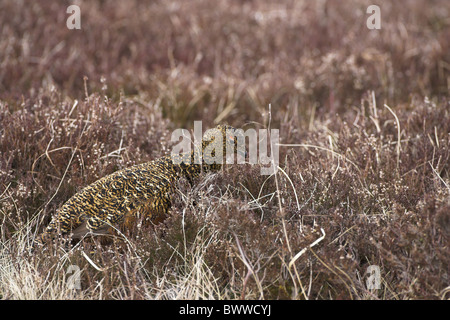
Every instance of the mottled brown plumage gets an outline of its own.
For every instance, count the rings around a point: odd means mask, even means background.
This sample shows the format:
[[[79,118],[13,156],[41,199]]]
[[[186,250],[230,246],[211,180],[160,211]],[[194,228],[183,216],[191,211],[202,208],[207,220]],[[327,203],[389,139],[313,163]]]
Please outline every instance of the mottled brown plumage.
[[[202,163],[195,164],[195,159],[197,149],[181,155],[183,161],[175,161],[171,155],[160,158],[153,161],[133,166],[113,173],[100,179],[78,192],[61,207],[39,239],[42,244],[57,235],[71,233],[74,239],[79,239],[88,234],[109,234],[113,228],[120,226],[128,228],[140,215],[156,223],[164,219],[168,212],[171,203],[170,199],[177,180],[182,177],[186,178],[192,183],[201,172],[219,170],[223,164],[211,162],[211,156],[204,150],[216,147],[216,143],[222,142],[221,146],[225,155],[227,145],[237,146],[235,135],[239,135],[239,131],[230,126],[220,125],[205,134],[202,140]],[[219,136],[223,138],[223,142],[214,138]]]

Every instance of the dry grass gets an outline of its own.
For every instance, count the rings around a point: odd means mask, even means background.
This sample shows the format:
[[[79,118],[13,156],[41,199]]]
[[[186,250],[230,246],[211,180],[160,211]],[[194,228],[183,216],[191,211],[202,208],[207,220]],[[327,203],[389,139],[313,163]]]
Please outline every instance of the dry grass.
[[[10,299],[448,299],[450,291],[449,269],[450,203],[449,150],[450,26],[448,1],[422,1],[382,2],[382,30],[367,30],[365,10],[371,1],[216,1],[173,1],[140,2],[81,1],[82,30],[72,31],[65,27],[67,3],[44,0],[24,6],[20,1],[1,1],[0,8],[0,298]],[[59,206],[78,190],[108,173],[167,154],[171,149],[170,134],[175,127],[193,128],[193,120],[202,120],[205,129],[220,121],[244,128],[280,128],[280,169],[276,176],[262,176],[258,165],[236,165],[214,175],[203,176],[193,189],[181,180],[169,219],[157,226],[137,227],[105,245],[96,237],[71,246],[57,243],[43,252],[30,253],[29,246]],[[381,267],[381,290],[367,290],[365,272],[370,264]],[[81,269],[80,289],[68,288],[71,264]]]

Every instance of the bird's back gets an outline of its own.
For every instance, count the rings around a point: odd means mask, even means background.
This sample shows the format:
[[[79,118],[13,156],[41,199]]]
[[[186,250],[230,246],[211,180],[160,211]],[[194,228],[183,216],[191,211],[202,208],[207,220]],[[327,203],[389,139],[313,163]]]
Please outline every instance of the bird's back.
[[[77,193],[62,206],[50,223],[42,236],[43,240],[55,233],[67,233],[87,223],[87,231],[101,230],[103,226],[120,223],[130,215],[136,214],[139,209],[145,209],[145,214],[152,220],[157,220],[167,209],[169,205],[167,196],[173,188],[179,173],[177,169],[173,164],[170,155],[153,161],[137,165],[117,171],[94,182]]]

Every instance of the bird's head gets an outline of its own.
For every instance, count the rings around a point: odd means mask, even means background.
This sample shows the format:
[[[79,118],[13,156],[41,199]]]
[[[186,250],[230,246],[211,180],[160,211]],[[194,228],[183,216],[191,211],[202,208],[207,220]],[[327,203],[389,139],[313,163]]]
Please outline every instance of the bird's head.
[[[203,163],[213,169],[220,169],[221,165],[225,163],[225,159],[232,155],[236,154],[236,153],[245,159],[246,154],[245,147],[245,138],[242,129],[237,129],[229,125],[223,124],[206,131],[202,139]]]

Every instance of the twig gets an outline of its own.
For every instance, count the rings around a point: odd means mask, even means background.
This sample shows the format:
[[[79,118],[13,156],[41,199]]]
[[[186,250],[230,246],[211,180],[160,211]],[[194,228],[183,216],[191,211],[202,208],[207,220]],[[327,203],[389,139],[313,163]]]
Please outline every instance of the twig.
[[[304,248],[293,257],[289,263],[288,267],[291,268],[292,266],[300,256],[302,256],[306,251],[308,249],[313,247],[322,241],[325,237],[325,231],[321,227],[322,236],[308,246]]]
[[[391,112],[395,119],[397,124],[397,130],[398,134],[397,141],[397,172],[399,168],[400,155],[401,149],[401,133],[400,124],[399,120],[397,116],[390,107],[386,104],[383,105]]]

